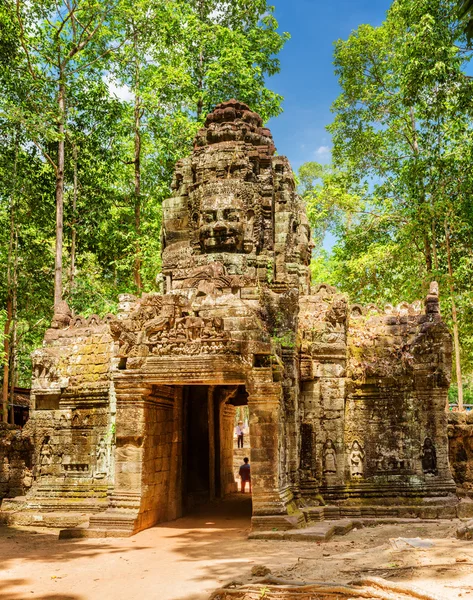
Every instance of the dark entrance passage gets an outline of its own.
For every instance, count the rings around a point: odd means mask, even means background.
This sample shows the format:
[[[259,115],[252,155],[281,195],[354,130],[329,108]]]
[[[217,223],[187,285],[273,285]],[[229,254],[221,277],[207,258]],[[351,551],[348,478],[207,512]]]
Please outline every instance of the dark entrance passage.
[[[186,386],[183,391],[183,472],[182,485],[184,514],[206,504],[229,497],[237,492],[237,483],[235,479],[234,456],[234,432],[236,407],[247,403],[247,394],[243,386]]]
[[[190,386],[185,390],[184,401],[184,425],[185,431],[184,442],[185,446],[184,471],[184,506],[186,510],[209,501],[211,497],[211,483],[210,479],[211,461],[211,424],[209,417],[209,413],[212,408],[209,404],[211,400],[208,386]]]

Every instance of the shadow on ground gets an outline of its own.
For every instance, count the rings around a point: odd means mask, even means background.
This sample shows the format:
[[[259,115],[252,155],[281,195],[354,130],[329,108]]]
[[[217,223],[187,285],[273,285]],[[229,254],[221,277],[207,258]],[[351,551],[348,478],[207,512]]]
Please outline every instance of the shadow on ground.
[[[0,597],[4,600],[25,600],[25,592],[16,592],[12,589],[20,586],[23,588],[27,587],[30,582],[25,579],[20,580],[16,580],[0,581]],[[37,600],[82,600],[82,597],[76,595],[60,593],[61,594],[54,594],[39,595],[35,594],[31,589],[30,594],[32,599]]]

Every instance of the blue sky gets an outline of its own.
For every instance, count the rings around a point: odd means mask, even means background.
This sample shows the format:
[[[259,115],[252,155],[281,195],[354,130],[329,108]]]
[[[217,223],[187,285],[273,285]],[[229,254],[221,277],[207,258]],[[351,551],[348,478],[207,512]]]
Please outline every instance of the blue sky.
[[[346,39],[353,30],[364,22],[377,26],[382,22],[391,0],[269,0],[275,7],[275,15],[281,31],[287,31],[292,35],[280,54],[281,72],[268,80],[268,87],[284,96],[283,113],[269,122],[278,152],[288,157],[295,172],[304,161],[328,162],[330,158],[330,137],[325,127],[333,119],[329,108],[340,92],[333,67],[333,42],[338,39]]]

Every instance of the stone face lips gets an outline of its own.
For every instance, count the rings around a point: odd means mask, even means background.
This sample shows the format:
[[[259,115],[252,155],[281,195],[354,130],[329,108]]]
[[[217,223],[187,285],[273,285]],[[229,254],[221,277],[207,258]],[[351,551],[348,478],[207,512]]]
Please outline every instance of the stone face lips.
[[[177,163],[170,197],[163,204],[162,278],[159,293],[121,296],[118,314],[84,319],[62,304],[46,334],[44,346],[34,353],[33,410],[27,431],[34,443],[33,470],[35,481],[26,501],[29,507],[106,512],[91,519],[91,525],[130,533],[180,514],[203,494],[192,486],[205,480],[207,500],[234,490],[232,440],[235,405],[249,405],[254,527],[287,529],[303,523],[301,507],[318,505],[321,495],[330,503],[403,505],[411,496],[418,502],[451,493],[455,488],[448,466],[445,409],[451,364],[451,340],[438,310],[438,287],[432,285],[423,311],[420,303],[384,307],[351,305],[348,298],[327,284],[310,285],[311,236],[304,204],[296,192],[292,170],[285,157],[276,156],[271,134],[254,111],[233,99],[216,107],[196,136],[193,153]],[[205,463],[205,475],[193,482],[188,475]],[[189,447],[200,457],[195,466]],[[189,429],[189,418],[198,432]]]

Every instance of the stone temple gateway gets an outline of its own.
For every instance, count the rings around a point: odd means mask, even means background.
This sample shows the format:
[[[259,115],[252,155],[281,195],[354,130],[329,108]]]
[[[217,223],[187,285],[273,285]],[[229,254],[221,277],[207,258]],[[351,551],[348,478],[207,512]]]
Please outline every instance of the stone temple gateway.
[[[73,316],[65,303],[56,312],[42,348],[34,353],[33,412],[25,431],[34,441],[34,483],[26,496],[3,502],[2,513],[43,524],[73,526],[88,520],[88,535],[128,535],[157,523],[177,518],[194,505],[233,492],[233,426],[236,406],[249,405],[253,491],[253,530],[287,529],[342,515],[413,516],[437,506],[447,516],[457,500],[448,462],[446,405],[451,365],[451,339],[439,313],[438,290],[433,283],[425,302],[384,307],[351,305],[345,295],[324,284],[310,285],[311,234],[303,202],[296,193],[293,173],[286,158],[276,155],[271,133],[245,104],[232,100],[216,107],[195,139],[193,153],[176,165],[172,197],[164,201],[161,291],[140,297],[121,296],[118,314],[103,318]]]

